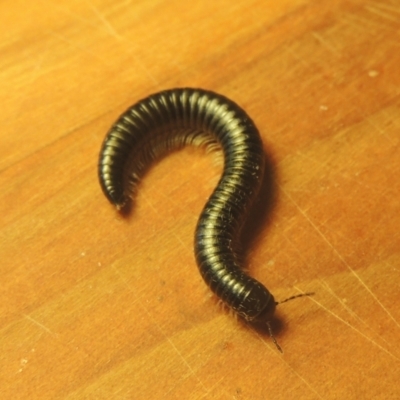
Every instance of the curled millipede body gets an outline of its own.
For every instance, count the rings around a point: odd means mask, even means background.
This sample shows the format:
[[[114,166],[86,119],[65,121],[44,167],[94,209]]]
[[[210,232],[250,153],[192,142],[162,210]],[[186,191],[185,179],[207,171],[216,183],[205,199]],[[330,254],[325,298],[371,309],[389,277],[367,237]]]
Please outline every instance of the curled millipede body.
[[[224,155],[224,166],[222,175],[217,186],[207,202],[199,218],[195,233],[195,256],[201,275],[212,291],[231,308],[248,321],[269,320],[274,312],[277,303],[271,293],[259,282],[243,272],[236,252],[240,231],[252,203],[257,195],[262,181],[264,169],[264,154],[260,137],[257,129],[252,121],[240,107],[226,97],[207,90],[184,88],[163,91],[152,95],[140,101],[124,112],[107,133],[101,149],[99,161],[99,177],[102,189],[107,198],[119,209],[124,207],[144,170],[151,161],[167,151],[181,147],[187,144],[203,144],[218,143]]]

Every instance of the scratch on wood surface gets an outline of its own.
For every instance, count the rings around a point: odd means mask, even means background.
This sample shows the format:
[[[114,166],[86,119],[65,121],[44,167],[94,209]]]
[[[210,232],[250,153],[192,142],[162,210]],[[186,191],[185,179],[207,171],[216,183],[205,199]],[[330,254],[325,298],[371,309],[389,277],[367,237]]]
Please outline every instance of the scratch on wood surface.
[[[390,312],[383,304],[367,285],[364,284],[364,282],[360,281],[362,282],[365,288],[370,294],[378,304],[384,311],[395,324],[399,329],[400,327],[400,325]],[[356,275],[357,277],[359,276],[357,275]]]
[[[212,393],[217,386],[224,380],[224,377],[222,377],[214,384],[213,384],[211,388],[205,393],[200,397],[198,398],[201,399],[202,399],[211,394],[212,394]]]
[[[371,1],[367,2],[368,5],[368,3],[374,7],[379,9],[379,8],[383,10],[388,11],[391,13],[396,13],[400,15],[400,7],[398,1],[396,0],[397,2],[397,4],[393,4],[378,2]]]
[[[154,212],[156,215],[160,212],[154,207],[152,200],[151,202],[147,196],[144,196],[142,197],[143,199],[149,206]]]
[[[175,389],[176,391],[177,386],[183,382],[187,381],[188,378],[192,376],[193,375],[188,375],[184,377],[183,377],[180,381],[175,383],[170,389],[163,394],[164,398],[166,399],[171,398],[171,394]],[[206,389],[206,392],[201,395],[198,393],[196,393],[196,395],[200,395],[200,397],[196,397],[196,399],[202,399],[210,395],[216,385],[212,385],[214,386],[209,390]],[[223,380],[222,379],[217,382],[218,383],[219,383]]]
[[[203,383],[198,377],[197,375],[185,358],[182,354],[177,348],[172,341],[168,336],[164,335],[168,342],[174,350],[182,360],[187,367],[191,373],[191,375],[195,377],[201,385],[202,386],[204,390],[208,392],[208,390]]]
[[[68,8],[65,8],[62,6],[57,2],[52,2],[51,5],[59,11],[67,15],[72,17],[77,21],[81,22],[87,26],[92,26],[90,27],[98,28],[98,25],[83,17],[76,13],[71,12]],[[48,2],[44,1],[41,2],[47,6],[48,6]]]
[[[28,85],[32,85],[37,79],[40,75],[44,61],[49,52],[49,43],[48,40],[44,49],[41,53],[33,67],[32,72],[32,74],[29,82]]]
[[[310,300],[314,302],[321,307],[321,308],[347,326],[356,332],[361,336],[381,350],[393,358],[399,361],[400,361],[400,359],[388,350],[366,335],[361,331],[343,319],[332,311],[330,310],[321,303],[319,302],[314,298],[310,297]]]
[[[182,360],[189,370],[191,374],[196,378],[203,388],[207,393],[209,392],[206,387],[203,383],[198,377],[195,372],[190,365],[179,351],[172,341],[163,331],[159,324],[154,319],[151,315],[147,308],[139,298],[137,298],[137,302],[141,305],[142,308],[162,335],[168,342],[170,345]],[[113,264],[111,266],[124,283],[129,290],[133,292],[133,290],[127,281],[122,275],[117,268]]]
[[[373,33],[372,29],[382,29],[382,24],[381,20],[378,21],[375,19],[361,15],[355,14],[344,14],[341,19],[346,22],[352,29],[357,28],[365,34],[365,31],[369,31],[369,33]]]
[[[86,0],[86,2],[94,12],[98,18],[105,27],[108,33],[115,38],[119,40],[122,40],[123,38],[115,29],[105,16],[105,15],[101,13],[99,9],[92,3],[88,0]]]
[[[368,124],[384,137],[392,144],[394,145],[395,143],[393,139],[381,128],[378,125],[371,121],[371,117],[364,116],[365,119]]]
[[[285,190],[281,188],[282,191],[299,211],[310,224],[313,228],[318,234],[333,251],[341,262],[344,264],[351,273],[359,282],[372,297],[383,310],[388,314],[398,327],[400,326],[390,313],[379,300],[377,297],[361,278],[356,272],[346,261],[337,250],[329,241],[327,238],[318,228],[308,216],[294,200]]]
[[[332,157],[325,156],[324,161],[320,161],[316,158],[299,151],[295,155],[304,159],[312,162],[316,165],[321,169],[328,166],[329,168],[325,168],[325,170],[331,168],[332,162]],[[350,174],[343,174],[343,178],[347,179],[352,181],[358,185],[362,186],[362,187],[370,189],[370,185],[367,183]],[[334,138],[338,141],[348,133],[345,130],[336,134]],[[305,190],[302,190],[302,185],[292,188],[291,187],[290,192],[298,192],[302,191],[305,192]],[[318,170],[313,166],[312,171],[317,175],[321,176],[320,170]],[[304,180],[303,185],[308,184]],[[327,173],[324,170],[323,173]],[[366,117],[362,116],[366,119]]]
[[[321,168],[331,164],[332,160],[331,157],[324,157],[323,161],[317,159],[316,157],[312,157],[304,152],[305,151],[296,151],[295,156],[298,156],[303,158],[304,159],[311,161],[317,165]]]
[[[399,22],[399,18],[398,18],[392,14],[388,13],[381,9],[384,9],[384,7],[380,7],[380,5],[376,3],[368,3],[371,5],[366,5],[365,8],[368,11],[386,20],[387,20],[398,23]]]
[[[68,39],[64,36],[60,34],[53,31],[49,31],[49,34],[54,37],[68,44],[74,48],[79,50],[85,54],[87,54],[95,58],[96,58],[103,63],[103,64],[108,65],[108,61],[100,57],[95,53],[92,52],[86,48],[79,45],[72,41]]]
[[[87,4],[91,7],[96,14],[97,18],[101,20],[102,24],[106,27],[108,34],[119,42],[129,42],[125,37],[119,34],[111,24],[97,8],[91,3],[87,0]],[[61,35],[51,31],[52,35],[64,41],[80,50],[97,58],[102,61],[105,65],[109,65],[109,61],[100,57],[95,53],[93,53],[81,46],[80,46]],[[59,5],[52,3],[57,9],[66,14],[71,16],[75,19],[84,23],[92,27],[98,28],[98,25],[83,17],[70,11],[60,7]],[[159,83],[146,67],[142,64],[134,53],[128,50],[124,47],[125,51],[127,51],[138,66],[154,83],[158,85]]]
[[[311,33],[314,38],[324,47],[326,48],[332,53],[337,56],[340,56],[340,51],[331,43],[321,35],[318,33],[314,31],[311,32]]]
[[[91,7],[97,16],[103,24],[107,29],[108,33],[113,37],[119,41],[129,43],[128,39],[118,33],[109,21],[105,18],[104,14],[101,13],[99,9],[92,4],[89,0],[86,0],[87,4]],[[139,60],[128,48],[128,52],[133,59],[134,59],[136,63],[143,71],[154,83],[159,84],[159,83],[155,78],[143,64]]]
[[[116,30],[112,25],[99,10],[99,9],[94,6],[89,0],[85,0],[88,5],[96,15],[98,19],[99,19],[109,35],[121,41],[123,38]],[[98,24],[87,18],[82,17],[80,14],[72,12],[69,9],[62,6],[58,3],[52,3],[52,6],[61,12],[67,15],[84,24],[93,28],[100,29]]]
[[[186,249],[187,246],[185,244],[178,234],[173,230],[172,232],[171,230],[172,235],[177,239],[184,249]]]
[[[135,294],[135,299],[132,304],[133,305],[139,302],[138,292],[136,288],[133,288],[131,284],[129,282],[114,264],[111,264],[111,267],[115,272],[122,282],[126,287],[129,291]]]
[[[323,398],[304,377],[295,370],[289,363],[285,361],[286,364],[289,368],[304,384],[315,394],[321,399],[323,399]]]
[[[321,399],[323,399],[323,398],[312,386],[309,382],[292,367],[285,359],[280,356],[280,352],[279,354],[271,347],[268,344],[261,335],[257,332],[255,332],[255,334],[260,340],[270,351],[272,353],[277,356],[280,360],[286,364],[289,368],[306,386]],[[302,291],[297,288],[296,289],[303,293]]]
[[[372,325],[367,323],[352,310],[333,290],[328,284],[325,280],[320,279],[320,281],[325,288],[342,306],[350,315],[361,323],[366,327],[371,330],[377,335],[389,346],[391,345],[386,339],[378,334],[373,328],[373,323]]]
[[[369,293],[371,296],[383,310],[388,316],[395,324],[398,328],[400,328],[400,324],[374,293],[361,279],[358,274],[356,274],[354,270],[352,270],[350,266],[345,262],[344,261],[345,264],[354,274],[361,282],[364,287]],[[337,297],[350,313],[354,313],[353,312],[349,310],[347,306],[335,295],[335,297]],[[326,287],[330,289],[328,290],[333,294],[334,294],[325,282],[324,282]],[[362,323],[363,321],[358,316],[357,317]],[[341,257],[339,258],[343,261]],[[354,315],[356,315],[355,312]],[[335,252],[338,254],[336,251]]]
[[[291,55],[292,57],[306,68],[310,68],[310,63],[306,61],[303,57],[300,57],[289,45],[283,50],[285,51]]]
[[[204,390],[208,393],[209,391],[206,387],[202,381],[195,372],[185,358],[177,348],[172,341],[164,332],[161,327],[158,323],[152,316],[148,309],[143,303],[143,302],[139,300],[139,303],[154,325],[159,331],[163,337],[167,340],[169,344],[178,355],[189,370],[190,371],[190,375],[194,376],[195,378],[200,384]]]
[[[351,27],[352,30],[354,30],[354,28],[360,28],[364,31],[365,30],[365,26],[362,24],[359,17],[355,16],[352,14],[344,14],[342,17],[342,21],[344,21],[347,25]]]
[[[400,135],[396,132],[400,130],[400,115],[390,116],[390,121],[392,122],[396,129],[395,128],[396,133],[391,136],[395,137],[390,139],[393,140],[393,143],[396,147],[400,145]],[[395,111],[396,113],[397,115],[397,111]]]
[[[47,327],[36,320],[29,315],[25,314],[23,314],[24,318],[25,318],[31,322],[38,326],[42,329],[54,336],[56,336],[56,334]]]

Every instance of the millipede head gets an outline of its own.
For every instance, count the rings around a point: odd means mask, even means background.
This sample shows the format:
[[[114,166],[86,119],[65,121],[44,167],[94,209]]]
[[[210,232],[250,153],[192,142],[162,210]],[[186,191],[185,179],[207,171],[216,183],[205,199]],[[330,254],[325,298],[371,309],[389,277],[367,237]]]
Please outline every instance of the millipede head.
[[[262,322],[269,321],[272,319],[275,312],[277,303],[274,298],[272,294],[269,293],[270,297],[269,296],[268,302],[265,303],[265,306],[261,311],[253,320],[253,321],[258,322]]]

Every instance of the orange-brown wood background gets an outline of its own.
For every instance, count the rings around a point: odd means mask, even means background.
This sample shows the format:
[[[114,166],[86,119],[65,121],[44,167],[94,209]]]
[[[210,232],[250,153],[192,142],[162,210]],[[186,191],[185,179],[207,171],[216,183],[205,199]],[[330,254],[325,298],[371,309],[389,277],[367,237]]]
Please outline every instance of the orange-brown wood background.
[[[400,234],[400,2],[396,0],[324,0],[204,1],[17,0],[0,2],[0,213],[0,397],[11,399],[400,399]],[[99,148],[107,130],[120,113],[140,98],[162,89],[184,86],[207,88],[225,94],[245,108],[260,129],[269,163],[266,183],[245,236],[249,273],[267,285],[278,300],[306,290],[316,294],[278,306],[275,332],[285,354],[279,354],[268,336],[238,321],[218,306],[198,273],[193,254],[193,234],[198,216],[222,169],[202,149],[184,149],[161,160],[144,176],[131,215],[124,219],[108,204],[99,187],[96,167]]]

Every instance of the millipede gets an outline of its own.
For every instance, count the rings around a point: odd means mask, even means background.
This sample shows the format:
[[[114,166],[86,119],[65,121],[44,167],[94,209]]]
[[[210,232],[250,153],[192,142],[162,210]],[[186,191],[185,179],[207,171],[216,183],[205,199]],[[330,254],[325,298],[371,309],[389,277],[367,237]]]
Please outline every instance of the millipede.
[[[217,145],[221,148],[224,160],[222,176],[201,212],[195,231],[194,247],[196,260],[201,276],[212,291],[230,308],[247,321],[265,321],[271,336],[278,349],[282,351],[272,333],[270,323],[277,304],[273,296],[265,286],[245,273],[242,268],[237,248],[240,233],[251,206],[257,196],[263,179],[265,159],[262,143],[258,130],[252,120],[242,108],[224,96],[208,90],[187,88],[178,88],[163,91],[153,94],[139,101],[123,113],[108,131],[102,145],[99,158],[98,170],[101,187],[106,197],[119,210],[123,210],[128,203],[134,190],[148,165],[161,155],[189,144],[210,146]],[[288,299],[311,294],[303,293]]]

